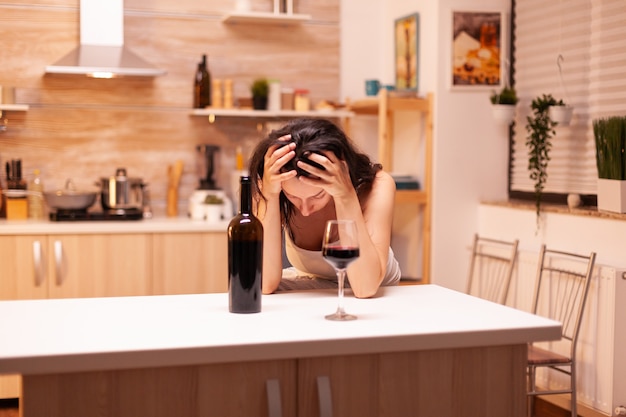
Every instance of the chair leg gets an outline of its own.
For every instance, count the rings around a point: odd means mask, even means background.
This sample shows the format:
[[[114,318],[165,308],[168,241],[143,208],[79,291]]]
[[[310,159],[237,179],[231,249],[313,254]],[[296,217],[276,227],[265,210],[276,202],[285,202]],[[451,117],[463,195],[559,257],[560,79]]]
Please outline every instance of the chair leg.
[[[527,392],[531,392],[535,390],[535,366],[529,366],[528,371]],[[527,395],[527,417],[533,417],[534,411],[535,395]]]
[[[571,416],[574,417],[578,417],[577,410],[577,395],[576,376],[576,372],[574,364],[573,363],[570,370],[571,372]]]

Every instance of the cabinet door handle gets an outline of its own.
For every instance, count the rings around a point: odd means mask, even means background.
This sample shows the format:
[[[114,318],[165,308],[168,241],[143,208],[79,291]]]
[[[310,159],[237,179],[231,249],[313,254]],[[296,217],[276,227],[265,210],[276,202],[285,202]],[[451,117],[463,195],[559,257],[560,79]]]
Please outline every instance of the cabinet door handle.
[[[275,379],[271,379],[266,381],[266,388],[268,403],[268,417],[282,417],[282,411],[280,389],[280,384],[279,380]]]
[[[330,381],[328,376],[317,376],[318,399],[319,403],[320,417],[332,417],[332,399],[331,392]]]
[[[62,285],[63,281],[63,249],[62,242],[58,240],[54,242],[55,267],[55,272],[56,276],[55,278],[57,287],[58,286]]]
[[[33,242],[33,250],[34,272],[34,282],[35,286],[39,287],[43,284],[44,276],[44,270],[43,266],[41,242],[37,240]]]

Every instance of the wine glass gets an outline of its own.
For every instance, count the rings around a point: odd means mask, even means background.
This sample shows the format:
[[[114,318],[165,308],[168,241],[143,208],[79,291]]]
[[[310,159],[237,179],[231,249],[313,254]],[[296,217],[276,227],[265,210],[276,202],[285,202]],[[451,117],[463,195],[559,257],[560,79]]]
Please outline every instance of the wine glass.
[[[359,245],[356,224],[354,220],[331,220],[326,223],[326,226],[322,248],[322,253],[325,260],[333,266],[337,273],[338,285],[338,306],[335,313],[325,316],[325,319],[339,321],[354,320],[358,317],[346,313],[343,308],[344,288],[344,282],[348,265],[359,257]]]

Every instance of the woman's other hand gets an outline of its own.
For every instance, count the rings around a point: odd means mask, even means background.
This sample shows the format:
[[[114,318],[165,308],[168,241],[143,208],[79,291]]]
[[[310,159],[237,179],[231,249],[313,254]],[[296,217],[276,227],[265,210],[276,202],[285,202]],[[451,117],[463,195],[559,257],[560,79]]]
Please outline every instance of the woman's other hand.
[[[296,176],[296,171],[292,170],[280,173],[283,166],[295,156],[295,143],[291,142],[283,146],[277,144],[269,147],[264,158],[264,171],[262,185],[262,191],[266,198],[279,195],[281,191],[281,183]],[[291,141],[291,135],[287,135],[278,139],[281,141]]]
[[[356,192],[352,183],[348,167],[346,162],[339,159],[332,151],[324,151],[323,155],[316,153],[309,153],[306,158],[318,164],[324,168],[318,168],[301,160],[297,162],[297,166],[312,175],[300,177],[301,181],[308,184],[322,188],[335,199],[342,198],[348,196],[354,196]]]

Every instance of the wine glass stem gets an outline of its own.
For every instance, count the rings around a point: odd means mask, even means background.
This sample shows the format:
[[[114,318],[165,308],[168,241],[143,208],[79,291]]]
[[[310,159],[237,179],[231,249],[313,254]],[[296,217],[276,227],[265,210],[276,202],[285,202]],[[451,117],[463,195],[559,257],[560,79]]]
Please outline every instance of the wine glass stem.
[[[337,269],[338,287],[338,303],[337,314],[344,315],[345,313],[343,305],[344,297],[344,284],[346,273],[346,269]]]

